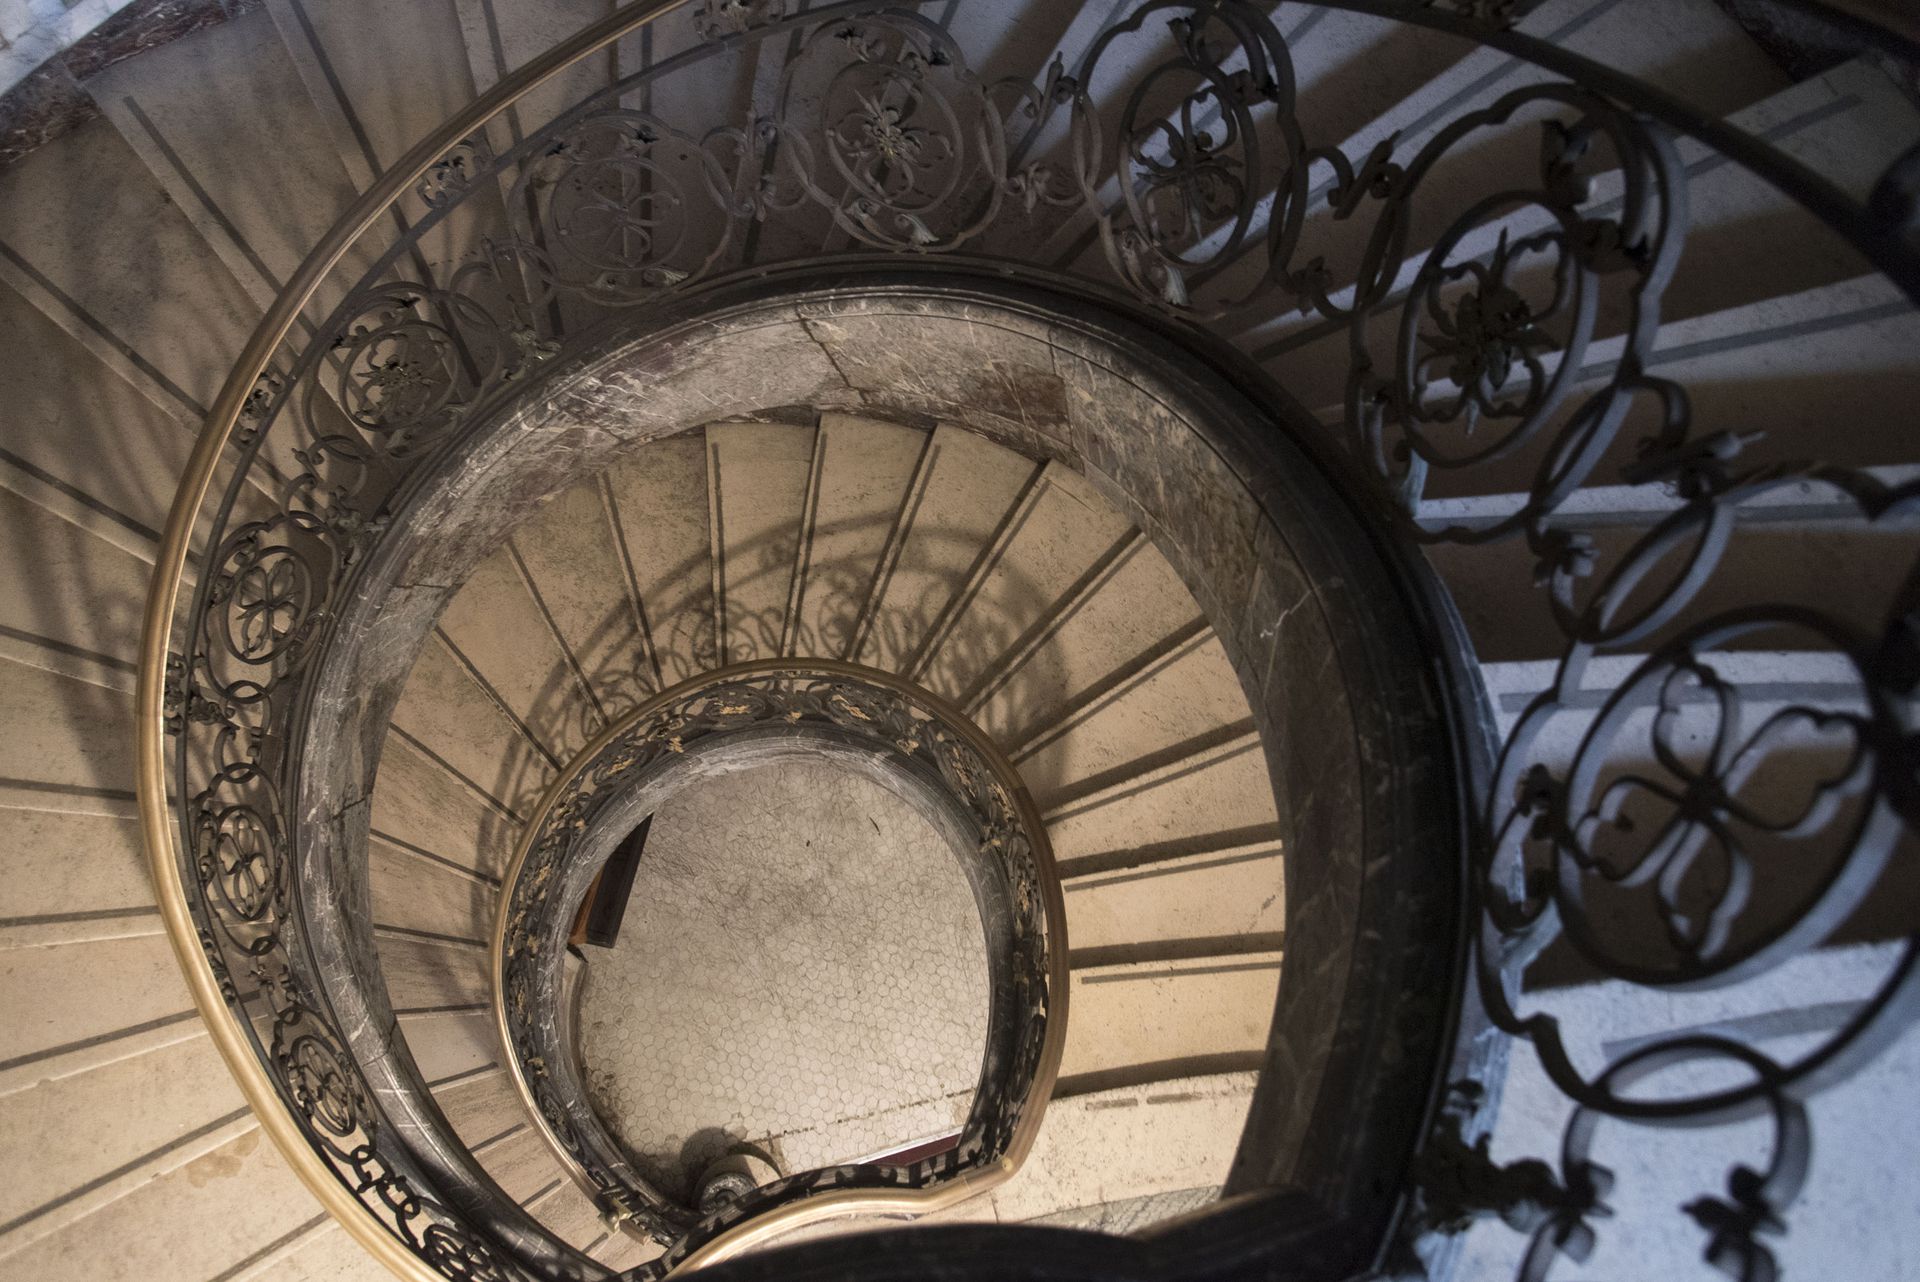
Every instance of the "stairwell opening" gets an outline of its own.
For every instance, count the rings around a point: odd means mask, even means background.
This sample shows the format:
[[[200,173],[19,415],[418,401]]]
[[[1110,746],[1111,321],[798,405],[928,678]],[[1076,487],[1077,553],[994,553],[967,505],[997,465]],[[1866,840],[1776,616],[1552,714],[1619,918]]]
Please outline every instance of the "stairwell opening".
[[[364,1031],[395,1028],[368,870],[368,833],[392,716],[421,664],[473,664],[440,626],[468,583],[530,522],[627,460],[661,459],[660,476],[683,478],[643,519],[662,529],[687,520],[672,497],[700,501],[714,548],[697,635],[653,629],[647,662],[628,675],[636,694],[731,663],[829,647],[883,656],[881,666],[976,700],[985,732],[1040,751],[985,710],[995,659],[1044,641],[1014,627],[970,657],[941,656],[935,640],[955,630],[950,603],[807,614],[803,576],[832,589],[831,563],[811,564],[814,483],[789,431],[850,414],[932,434],[922,456],[973,438],[1033,461],[1034,479],[1005,496],[998,535],[1017,530],[1020,506],[1043,481],[1112,508],[1166,564],[1198,610],[1197,632],[1170,635],[1145,665],[1177,662],[1202,635],[1229,667],[1240,712],[1167,752],[1062,787],[1048,824],[1128,790],[1141,771],[1174,777],[1225,755],[1258,763],[1271,820],[1208,834],[1284,861],[1265,897],[1285,925],[1233,936],[1227,948],[1285,954],[1255,1041],[1223,1058],[1064,1072],[1061,1089],[1092,1091],[1201,1073],[1261,1073],[1219,1183],[1227,1190],[1312,1186],[1332,1215],[1372,1233],[1390,1212],[1392,1182],[1377,1175],[1404,1163],[1432,1103],[1433,1057],[1450,1029],[1458,954],[1459,760],[1470,752],[1473,723],[1450,721],[1456,676],[1435,659],[1448,615],[1411,561],[1365,534],[1298,409],[1202,341],[1097,300],[970,278],[915,274],[721,286],[654,312],[643,331],[608,324],[602,342],[508,390],[458,443],[408,481],[382,543],[351,584],[320,661],[299,742],[312,948],[365,1071],[446,1178],[486,1186],[439,1116],[403,1038]],[[716,429],[764,466],[789,468],[802,493],[801,549],[753,527],[753,508],[728,505],[728,471],[709,454]],[[612,688],[558,671],[517,731],[557,761],[594,720],[578,690]],[[1145,829],[1077,869],[1083,876],[1216,853]],[[511,751],[473,780],[487,790],[537,789],[539,752]],[[1089,947],[1076,966],[1179,962],[1196,941],[1178,938],[1108,955]],[[626,576],[648,581],[690,568],[635,554],[629,521]],[[928,500],[916,468],[902,488],[902,520]],[[987,581],[979,558],[953,571],[976,594]]]

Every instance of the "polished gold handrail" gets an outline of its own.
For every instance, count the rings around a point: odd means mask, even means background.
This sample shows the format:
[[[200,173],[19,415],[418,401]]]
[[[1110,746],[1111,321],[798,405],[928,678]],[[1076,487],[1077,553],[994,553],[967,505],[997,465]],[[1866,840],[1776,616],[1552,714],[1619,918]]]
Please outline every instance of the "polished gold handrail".
[[[161,916],[195,1005],[248,1104],[295,1174],[356,1242],[400,1277],[415,1282],[442,1282],[440,1276],[390,1232],[345,1187],[308,1143],[253,1052],[245,1029],[222,995],[220,984],[203,950],[180,879],[166,777],[165,701],[169,639],[186,570],[193,530],[225,449],[249,398],[272,357],[327,278],[361,236],[449,151],[534,89],[572,65],[688,2],[684,0],[640,0],[588,27],[502,80],[419,142],[355,201],[305,259],[253,332],[211,408],[182,477],[162,538],[146,603],[136,691],[136,783],[143,837]]]
[[[840,1189],[817,1193],[754,1215],[697,1248],[675,1267],[674,1273],[731,1258],[792,1230],[827,1220],[866,1214],[918,1217],[951,1207],[1000,1186],[1017,1173],[1031,1150],[1056,1083],[1068,1024],[1069,958],[1064,892],[1041,815],[1021,777],[992,739],[954,705],[922,687],[891,673],[844,660],[819,659],[756,659],[705,672],[658,693],[612,723],[574,755],[529,814],[505,873],[490,945],[493,1016],[520,1099],[559,1164],[590,1197],[598,1188],[551,1128],[511,1048],[513,1044],[506,1006],[504,970],[514,888],[549,816],[583,772],[609,746],[657,712],[700,691],[754,677],[785,674],[850,678],[891,691],[918,705],[964,739],[986,764],[1012,803],[1028,838],[1045,915],[1048,989],[1046,1026],[1033,1082],[1005,1151],[987,1168],[964,1171],[936,1185],[915,1189]]]

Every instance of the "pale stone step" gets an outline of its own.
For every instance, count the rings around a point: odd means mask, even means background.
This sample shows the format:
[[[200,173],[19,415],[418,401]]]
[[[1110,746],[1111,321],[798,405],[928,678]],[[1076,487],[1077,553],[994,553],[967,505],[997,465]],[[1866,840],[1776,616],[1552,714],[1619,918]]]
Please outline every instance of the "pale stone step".
[[[1393,157],[1405,165],[1441,128],[1515,90],[1557,78],[1512,55],[1377,19],[1364,24],[1360,42],[1367,52],[1304,96],[1300,116],[1315,125],[1308,145],[1337,144],[1357,167],[1380,142],[1393,139]],[[1613,0],[1554,0],[1531,9],[1518,27],[1661,88],[1714,118],[1734,113],[1786,87],[1787,78],[1734,22],[1708,0],[1679,0],[1655,7]],[[1436,172],[1420,188],[1425,204],[1458,214],[1501,178],[1477,178],[1482,172],[1538,178],[1536,127],[1493,128],[1455,148],[1468,161],[1454,173]],[[1373,223],[1369,216],[1338,224],[1323,199],[1332,175],[1315,176],[1310,196],[1310,220],[1294,260],[1301,263],[1324,253],[1330,263],[1350,264]],[[1223,277],[1227,294],[1240,294],[1264,265],[1254,251]],[[1336,117],[1357,127],[1343,140],[1318,135],[1331,104]],[[1253,248],[1263,243],[1264,218],[1246,242]]]
[[[671,686],[718,664],[712,591],[711,534],[708,506],[706,444],[702,433],[691,432],[647,444],[607,472],[607,486],[645,614],[662,685]]]
[[[270,15],[257,10],[119,62],[86,83],[90,94],[237,280],[263,310],[357,194],[354,183],[331,148],[324,123],[306,93]],[[371,263],[364,250],[345,265],[356,276]]]
[[[180,1149],[180,1164],[112,1190],[112,1200],[101,1202],[84,1196],[61,1210],[74,1212],[55,1230],[9,1250],[25,1230],[12,1235],[0,1248],[0,1278],[19,1279],[82,1276],[104,1279],[212,1278],[313,1223],[319,1206],[283,1161],[277,1149],[249,1118],[233,1125],[236,1132],[208,1149]],[[235,1201],[245,1202],[246,1214],[234,1214]]]
[[[380,38],[392,30],[392,7],[374,0],[269,0],[268,8],[343,166],[362,190],[420,141],[476,97],[452,0],[418,0],[407,7],[405,38]],[[420,258],[440,278],[487,234],[498,235],[506,225],[499,197],[482,191],[463,201],[453,215],[428,232],[420,243]],[[409,193],[395,206],[406,223],[417,223],[429,209],[417,193]],[[388,245],[398,228],[390,218],[368,233]]]
[[[1258,1075],[1253,1072],[1233,1072],[1120,1087],[1053,1100],[1035,1144],[1017,1177],[990,1193],[932,1218],[937,1221],[1029,1221],[1077,1208],[1178,1191],[1223,1186],[1240,1139]]]
[[[0,722],[9,728],[0,738],[0,806],[99,814],[125,813],[133,788],[133,746],[127,729],[132,719],[131,695],[27,665],[0,660]]]
[[[490,999],[490,982],[486,952],[481,946],[385,935],[378,942],[380,968],[386,980],[390,1002],[396,1012],[433,1011],[483,1007]]]
[[[305,1230],[223,1282],[253,1282],[257,1279],[275,1282],[386,1282],[393,1274],[330,1217],[323,1214],[308,1224]]]
[[[14,422],[32,424],[32,431],[9,431],[0,446],[0,484],[21,493],[127,552],[151,561],[197,428],[177,401],[165,408],[143,394],[64,327],[7,284],[0,284],[0,331],[9,335],[7,360],[0,363],[0,393]],[[5,276],[5,256],[0,254],[0,276]]]
[[[0,851],[5,851],[5,876],[0,879],[0,918],[14,920],[120,911],[156,913],[140,828],[136,819],[0,808]]]
[[[570,652],[561,639],[543,597],[537,596],[511,539],[478,566],[447,606],[438,629],[478,679],[557,763],[563,763],[606,724]]]
[[[0,584],[0,657],[130,693],[137,666],[140,629],[151,566],[11,492],[0,490],[0,539],[18,561],[32,564],[32,573],[11,573]]]
[[[169,940],[162,935],[0,951],[0,1025],[8,1029],[8,1059],[41,1058],[191,1009],[191,1005]]]
[[[1135,948],[1149,953],[1153,944],[1171,941],[1228,941],[1251,936],[1278,937],[1285,925],[1284,860],[1278,839],[1250,841],[1225,853],[1188,856],[1068,878],[1064,886],[1069,941],[1074,953],[1118,957]]]
[[[930,438],[926,432],[876,420],[824,413],[818,428],[821,459],[811,538],[806,548],[794,653],[829,658],[844,658],[870,598],[875,578],[896,528],[912,501],[914,479]]]
[[[527,1121],[527,1115],[516,1086],[505,1070],[497,1064],[434,1089],[435,1099],[456,1134],[469,1149],[507,1133]]]
[[[1218,1071],[1255,1069],[1263,1055],[1272,1018],[1281,962],[1278,952],[1205,959],[1129,964],[1073,972],[1066,1045],[1060,1069],[1060,1095]]]
[[[613,7],[611,0],[547,0],[537,5],[502,4],[489,0],[455,0],[455,8],[468,64],[476,89],[482,93],[510,72],[548,51],[585,27],[606,17]],[[525,94],[511,110],[511,122],[520,136],[525,136],[611,82],[614,68],[612,50],[605,50],[567,68]]]
[[[1715,564],[1710,578],[1674,620],[1648,640],[1652,643],[1698,620],[1761,601],[1810,607],[1872,636],[1884,627],[1884,603],[1893,598],[1906,574],[1912,546],[1912,528],[1814,520],[1743,524]],[[1545,659],[1565,652],[1569,641],[1551,614],[1548,590],[1532,586],[1536,557],[1517,539],[1476,547],[1442,543],[1427,553],[1451,594],[1483,663]],[[1599,575],[1609,573],[1645,535],[1645,529],[1615,526],[1586,527],[1575,521],[1574,526],[1593,540]],[[1790,638],[1754,639],[1747,644],[1818,645],[1810,634]],[[1672,556],[1655,571],[1654,582],[1663,588],[1677,571]],[[1629,619],[1652,597],[1642,592],[1620,618]],[[1582,585],[1578,600],[1587,601],[1591,590]]]
[[[1087,587],[1096,586],[1102,565],[1118,556],[1132,540],[1131,525],[1099,496],[1090,483],[1059,463],[1049,463],[1026,497],[1024,512],[1003,531],[998,548],[949,604],[944,620],[925,637],[914,675],[923,685],[953,700],[963,700],[1006,657],[1084,596]]]
[[[928,446],[924,491],[905,524],[897,557],[876,590],[876,601],[855,652],[858,661],[894,672],[910,662],[960,586],[965,583],[1022,495],[1038,474],[1039,464],[962,429],[941,426]]]
[[[707,427],[709,505],[713,515],[715,576],[719,592],[725,661],[734,663],[779,656],[786,631],[795,562],[804,526],[814,467],[814,429],[786,425],[725,423]]]
[[[545,1189],[557,1178],[563,1177],[546,1142],[524,1118],[507,1134],[476,1145],[471,1152],[490,1176],[514,1202],[524,1202]]]
[[[554,768],[537,741],[499,705],[437,637],[428,640],[414,666],[393,714],[393,727],[411,737],[413,747],[438,757],[477,793],[515,816],[534,803]]]
[[[369,843],[369,863],[376,929],[385,928],[482,943],[491,937],[498,889],[471,876],[423,860],[380,839],[372,838]]]
[[[1009,748],[1019,748],[1047,726],[1071,715],[1077,705],[1099,699],[1104,689],[1114,698],[1129,672],[1143,673],[1171,640],[1202,626],[1199,610],[1170,565],[1144,537],[1137,533],[1075,585],[1081,595],[1069,597],[1018,641],[1003,658],[974,681],[964,702],[965,710]],[[1202,689],[1190,679],[1183,697],[1198,704],[1196,716],[1230,720],[1243,714],[1237,691]]]
[[[112,1176],[165,1164],[169,1152],[244,1113],[246,1106],[223,1061],[209,1038],[198,1037],[104,1065],[94,1070],[46,1082],[0,1099],[0,1148],[17,1159],[31,1153],[34,1159],[10,1161],[8,1178],[0,1189],[0,1224],[23,1225],[55,1209],[63,1195]],[[47,1143],[52,1136],[63,1136],[62,1143]],[[0,1233],[0,1251],[9,1237]]]
[[[1157,855],[1213,853],[1275,836],[1276,812],[1264,754],[1250,722],[1219,728],[1143,759],[1136,759],[1038,798],[1057,860],[1070,869],[1076,860],[1142,850]]]
[[[0,172],[0,242],[8,283],[168,412],[200,420],[255,325],[259,310],[107,120],[95,120],[63,136],[56,145],[38,149]]]
[[[430,1083],[497,1064],[499,1055],[498,1033],[490,1010],[407,1014],[399,1017],[400,1027],[423,1078]]]
[[[428,861],[451,866],[498,887],[521,827],[458,780],[446,768],[397,735],[390,735],[383,747],[372,803],[371,832],[382,843]]]
[[[556,1178],[549,1190],[528,1200],[524,1208],[559,1238],[576,1247],[583,1247],[599,1238],[604,1232],[598,1209],[570,1178],[562,1175],[555,1165]]]
[[[1700,145],[1681,139],[1678,151],[1688,173],[1686,247],[1678,270],[1661,295],[1661,347],[1673,343],[1676,324],[1705,319],[1855,278],[1869,268],[1856,251],[1765,181]],[[1920,114],[1879,71],[1861,64],[1849,64],[1781,91],[1732,115],[1730,120],[1863,201],[1887,165],[1920,137]],[[1346,329],[1292,314],[1241,336],[1274,373],[1307,405],[1333,404],[1341,397],[1346,368]],[[1410,233],[1411,251],[1399,270],[1391,297],[1396,304],[1412,283],[1436,237],[1466,201],[1465,191],[1458,200],[1433,199],[1429,216]],[[1453,262],[1492,254],[1503,228],[1516,240],[1547,225],[1542,213],[1530,208],[1490,223],[1451,252]],[[1369,341],[1376,351],[1392,351],[1402,316],[1395,304],[1369,322]],[[1623,299],[1604,293],[1597,335],[1616,340],[1626,324]],[[1611,172],[1599,176],[1589,205],[1604,214],[1618,201],[1619,175]],[[1515,278],[1540,282],[1522,291],[1543,298],[1539,271],[1521,271]],[[1334,294],[1335,302],[1351,302],[1350,289]]]
[[[513,535],[513,543],[539,602],[557,630],[559,641],[605,716],[617,717],[656,691],[658,678],[647,643],[638,593],[628,572],[626,554],[601,480],[596,478],[562,492]]]

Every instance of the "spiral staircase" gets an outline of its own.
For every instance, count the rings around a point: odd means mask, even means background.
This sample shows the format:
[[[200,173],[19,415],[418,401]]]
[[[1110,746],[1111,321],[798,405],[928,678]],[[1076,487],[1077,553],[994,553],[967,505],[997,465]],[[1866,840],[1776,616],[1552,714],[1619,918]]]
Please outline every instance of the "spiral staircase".
[[[1545,1277],[1589,1259],[1609,1205],[1679,1225],[1601,1238],[1602,1268],[1765,1281],[1837,1257],[1864,1277],[1912,1252],[1912,1119],[1880,1115],[1917,1061],[1913,739],[1914,412],[1920,392],[1920,61],[1899,13],[1701,0],[1139,4],[540,0],[136,0],[9,95],[0,182],[0,504],[11,571],[0,594],[0,825],[8,871],[0,917],[0,1278],[715,1277]],[[1733,1122],[1742,1142],[1682,1176],[1593,1140],[1599,1124]],[[1795,1220],[1816,1096],[1828,1197],[1899,1223],[1872,1246],[1845,1215]],[[593,912],[627,913],[617,947],[583,935]],[[741,1181],[702,1201],[714,1157]]]

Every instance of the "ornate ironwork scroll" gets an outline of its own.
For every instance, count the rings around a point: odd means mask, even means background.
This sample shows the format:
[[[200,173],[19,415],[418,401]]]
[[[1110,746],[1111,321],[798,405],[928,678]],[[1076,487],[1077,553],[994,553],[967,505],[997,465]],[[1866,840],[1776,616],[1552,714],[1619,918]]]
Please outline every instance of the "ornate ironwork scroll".
[[[344,1186],[419,1258],[447,1277],[511,1277],[515,1267],[421,1190],[306,976],[289,889],[301,850],[285,743],[340,592],[383,529],[389,495],[566,342],[568,314],[644,307],[730,274],[807,260],[938,255],[1071,277],[1254,348],[1268,327],[1298,342],[1332,335],[1344,375],[1334,434],[1369,474],[1380,519],[1427,546],[1524,545],[1559,642],[1558,677],[1522,713],[1480,804],[1474,863],[1479,993],[1500,1029],[1533,1045],[1572,1107],[1555,1211],[1535,1228],[1523,1276],[1537,1278],[1589,1240],[1604,1181],[1583,1154],[1592,1127],[1774,1116],[1777,1153],[1692,1205],[1709,1258],[1734,1277],[1768,1277],[1767,1233],[1787,1217],[1807,1143],[1802,1104],[1914,1021],[1920,933],[1908,919],[1897,957],[1839,1030],[1785,1063],[1746,1043],[1691,1037],[1582,1068],[1526,989],[1525,967],[1556,941],[1636,994],[1737,985],[1826,939],[1878,886],[1896,840],[1914,827],[1915,573],[1874,604],[1721,600],[1718,576],[1744,515],[1786,484],[1813,485],[1867,529],[1907,525],[1919,491],[1858,471],[1754,460],[1753,423],[1697,423],[1686,387],[1652,371],[1663,295],[1683,263],[1687,183],[1674,142],[1686,133],[1789,194],[1912,297],[1920,297],[1915,148],[1892,166],[1869,202],[1853,201],[1739,129],[1514,28],[1531,6],[1517,0],[1329,0],[1326,4],[1496,46],[1547,77],[1359,154],[1312,136],[1297,110],[1292,47],[1265,7],[1239,0],[1147,0],[1081,47],[988,78],[946,27],[912,9],[854,0],[813,9],[730,0],[656,19],[693,24],[703,41],[596,94],[496,151],[480,129],[413,173],[427,210],[396,237],[386,219],[364,219],[364,273],[267,335],[183,494],[176,574],[197,528],[206,550],[196,588],[145,657],[165,678],[180,881],[207,961],[289,1112]],[[1825,655],[1846,675],[1821,699],[1755,706],[1730,655],[1759,647]],[[775,95],[738,118],[686,117],[671,90],[792,43]],[[1626,539],[1582,528],[1569,500],[1594,484],[1668,486],[1669,509]],[[1455,492],[1517,491],[1518,503],[1488,523],[1422,523],[1422,497],[1444,478]],[[1660,1098],[1626,1088],[1656,1067],[1683,1061],[1747,1074],[1745,1084]],[[419,248],[458,213],[489,233],[460,261],[431,268]],[[1489,146],[1503,165],[1464,198],[1435,178],[1456,157]],[[1537,750],[1570,717],[1580,727],[1571,761]],[[1821,767],[1784,785],[1778,770],[1814,740]]]
[[[607,1211],[668,1247],[646,1276],[663,1274],[748,1218],[833,1190],[924,1190],[1019,1162],[1044,1107],[1065,1032],[1065,929],[1045,831],[1015,772],[957,712],[897,678],[849,665],[771,661],[726,668],[676,687],[619,721],[582,753],[547,793],[531,818],[504,884],[495,942],[496,1010],[519,1087],[557,1153]],[[986,1052],[969,1114],[954,1148],[909,1163],[848,1165],[798,1173],[763,1186],[709,1213],[674,1203],[640,1176],[593,1109],[561,1030],[556,1005],[566,936],[600,858],[607,855],[605,822],[623,800],[693,757],[770,732],[782,740],[829,740],[867,754],[885,770],[922,781],[965,826],[979,876],[1003,907],[1000,997],[992,1006]]]

